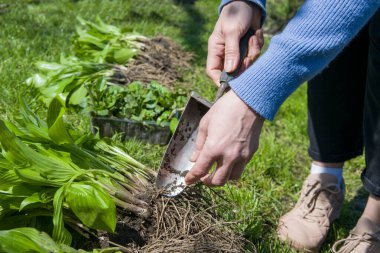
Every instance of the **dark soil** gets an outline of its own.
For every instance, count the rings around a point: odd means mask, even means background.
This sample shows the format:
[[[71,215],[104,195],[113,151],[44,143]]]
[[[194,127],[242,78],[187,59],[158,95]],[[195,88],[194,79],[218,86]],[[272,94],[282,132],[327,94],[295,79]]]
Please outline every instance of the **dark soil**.
[[[175,84],[182,82],[184,73],[187,70],[191,67],[190,62],[193,59],[191,54],[182,50],[180,46],[168,38],[164,37],[158,37],[143,41],[142,41],[145,45],[135,59],[131,61],[125,66],[115,66],[115,74],[113,77],[118,83],[126,85],[134,81],[139,81],[145,84],[149,83],[152,81],[156,81],[170,89],[174,88]]]
[[[122,252],[145,253],[194,253],[210,253],[229,252],[233,253],[248,252],[252,252],[254,247],[241,236],[235,233],[232,228],[237,223],[229,223],[221,220],[216,211],[217,207],[214,202],[215,196],[206,192],[199,187],[193,187],[175,198],[166,198],[161,196],[151,188],[145,196],[150,196],[150,206],[152,215],[148,218],[143,218],[131,213],[127,213],[120,210],[116,233],[112,235],[104,233],[99,235],[101,247],[113,247],[118,246]],[[247,245],[251,247],[251,250],[247,251]]]

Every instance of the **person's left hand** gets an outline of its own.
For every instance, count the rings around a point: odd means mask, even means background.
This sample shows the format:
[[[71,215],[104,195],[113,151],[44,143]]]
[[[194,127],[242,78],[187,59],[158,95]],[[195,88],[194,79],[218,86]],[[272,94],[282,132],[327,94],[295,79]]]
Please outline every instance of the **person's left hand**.
[[[208,51],[206,69],[207,74],[214,82],[218,87],[221,73],[224,70],[229,73],[235,71],[239,64],[239,41],[251,27],[256,33],[249,39],[247,56],[244,59],[240,68],[240,73],[249,67],[259,56],[264,43],[263,32],[260,28],[261,18],[261,10],[259,6],[250,3],[246,1],[232,1],[222,8],[221,13],[212,33],[209,38],[208,43]]]
[[[189,185],[195,183],[200,180],[205,184],[211,186],[222,186],[229,180],[235,180],[240,177],[246,164],[250,159],[258,147],[260,134],[263,123],[263,119],[247,105],[231,90],[228,92],[216,102],[202,119],[199,126],[198,134],[196,144],[196,149],[191,159],[195,164],[186,176],[184,181]],[[210,175],[208,173],[215,161],[217,164],[215,171]]]

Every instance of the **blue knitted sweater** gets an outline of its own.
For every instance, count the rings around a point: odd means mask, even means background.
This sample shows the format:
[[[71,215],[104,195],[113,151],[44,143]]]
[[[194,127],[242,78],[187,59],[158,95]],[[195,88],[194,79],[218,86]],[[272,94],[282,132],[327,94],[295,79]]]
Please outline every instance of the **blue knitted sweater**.
[[[350,41],[370,19],[380,6],[380,0],[306,0],[296,14],[281,33],[273,37],[267,50],[254,64],[238,77],[230,82],[231,87],[240,98],[244,101],[254,110],[266,119],[272,120],[280,106],[291,93],[304,82],[312,78],[327,66]],[[265,0],[249,0],[261,7],[265,17]],[[222,0],[220,8],[221,9],[232,0]]]

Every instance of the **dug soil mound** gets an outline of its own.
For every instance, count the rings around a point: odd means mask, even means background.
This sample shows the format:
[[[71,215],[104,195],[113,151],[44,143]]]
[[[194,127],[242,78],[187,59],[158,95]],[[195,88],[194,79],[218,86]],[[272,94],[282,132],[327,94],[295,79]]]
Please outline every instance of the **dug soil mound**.
[[[102,247],[108,247],[119,246],[119,249],[124,252],[149,253],[207,253],[216,253],[229,252],[233,253],[250,252],[255,248],[240,235],[234,232],[232,228],[236,223],[222,221],[216,212],[217,206],[214,202],[214,194],[203,191],[201,187],[194,187],[188,190],[176,198],[166,198],[157,193],[152,187],[144,194],[139,197],[149,203],[149,216],[143,215],[143,216],[125,212],[120,209],[116,234],[101,234],[99,238]]]
[[[152,81],[156,81],[170,89],[177,83],[183,81],[183,76],[185,71],[191,67],[190,62],[192,59],[192,55],[184,50],[177,44],[168,38],[162,36],[142,41],[144,45],[138,55],[125,66],[117,66],[114,78],[119,80],[126,85],[134,81],[139,81],[145,84],[149,83]]]

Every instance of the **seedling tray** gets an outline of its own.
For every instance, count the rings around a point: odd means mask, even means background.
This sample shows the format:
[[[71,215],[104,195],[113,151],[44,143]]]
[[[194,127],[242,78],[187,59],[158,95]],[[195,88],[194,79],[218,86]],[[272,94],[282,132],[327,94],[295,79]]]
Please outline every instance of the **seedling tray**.
[[[123,140],[132,139],[137,139],[141,141],[153,144],[166,145],[169,141],[171,136],[171,132],[169,126],[162,126],[158,125],[154,122],[137,122],[129,119],[125,119],[93,116],[91,119],[91,126],[93,133],[99,133],[101,137],[111,137],[115,134],[118,133],[122,135]]]

